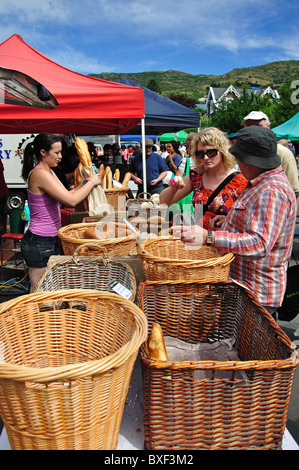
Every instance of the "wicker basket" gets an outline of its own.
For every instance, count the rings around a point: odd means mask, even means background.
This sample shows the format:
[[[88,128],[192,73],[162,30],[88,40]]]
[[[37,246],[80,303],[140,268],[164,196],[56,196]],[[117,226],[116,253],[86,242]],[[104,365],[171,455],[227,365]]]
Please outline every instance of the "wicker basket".
[[[157,322],[162,326],[164,336],[171,336],[190,343],[213,343],[232,337],[239,361],[154,361],[147,358],[146,343],[140,348],[143,373],[145,448],[150,449],[176,449],[221,450],[236,449],[243,450],[280,449],[287,419],[287,412],[295,373],[299,360],[299,356],[290,340],[268,313],[245,288],[230,281],[202,283],[191,282],[157,281],[140,284],[137,296],[137,303],[148,318],[150,332],[152,323]]]
[[[126,203],[127,212],[129,218],[134,217],[141,217],[147,219],[154,216],[158,216],[164,219],[166,218],[167,206],[166,204],[162,204],[156,205],[151,202],[152,195],[149,193],[142,192],[144,193],[140,193],[136,199],[128,199]],[[150,208],[146,208],[141,205],[147,201],[151,206]]]
[[[105,248],[109,256],[128,256],[135,247],[136,249],[138,233],[136,233],[124,224],[116,222],[115,223],[110,221],[109,226],[114,226],[116,236],[120,231],[123,232],[127,235],[125,236],[103,239],[92,239],[92,243],[99,245]],[[58,232],[58,236],[61,242],[62,248],[65,255],[72,255],[78,246],[85,244],[87,240],[83,238],[83,234],[87,228],[95,227],[98,223],[82,223],[80,224],[72,224],[61,228]],[[95,251],[93,247],[92,249],[85,248],[81,255],[87,256],[89,255],[94,256]]]
[[[94,289],[102,291],[115,292],[111,286],[111,282],[116,281],[118,286],[127,294],[126,299],[134,301],[137,289],[135,276],[131,268],[127,263],[117,262],[109,258],[105,249],[100,246],[86,243],[78,247],[74,253],[72,259],[61,259],[50,265],[42,277],[37,287],[37,291],[55,291],[65,289]],[[99,252],[100,256],[93,256],[84,257],[80,256],[80,251],[86,248],[94,248]]]
[[[194,249],[188,249],[181,240],[170,237],[162,237],[154,239],[148,239],[141,242],[137,249],[138,253],[142,260],[144,271],[145,279],[150,281],[165,280],[199,280],[203,281],[210,280],[226,280],[228,276],[230,265],[234,258],[234,254],[230,253],[223,256],[216,254],[213,248],[206,246]]]
[[[126,201],[126,196],[129,189],[129,187],[125,187],[117,188],[119,187],[115,187],[110,189],[105,189],[104,192],[106,196],[108,204],[112,206],[116,211],[119,211],[124,210]]]
[[[0,381],[0,415],[5,426],[11,447],[15,450],[99,450],[116,449],[124,405],[134,365],[139,348],[146,338],[147,332],[147,324],[144,314],[134,303],[115,294],[90,290],[79,290],[75,289],[52,292],[42,292],[26,295],[2,304],[0,310],[0,342],[1,346]],[[64,309],[57,309],[57,303],[66,305]]]

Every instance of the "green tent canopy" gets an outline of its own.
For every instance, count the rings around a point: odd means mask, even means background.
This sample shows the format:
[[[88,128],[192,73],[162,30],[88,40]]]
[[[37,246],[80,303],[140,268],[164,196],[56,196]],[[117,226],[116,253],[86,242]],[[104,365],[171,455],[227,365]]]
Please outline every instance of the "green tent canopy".
[[[283,139],[291,140],[292,141],[299,141],[299,112],[296,114],[290,119],[284,123],[272,129],[272,130],[276,135],[278,140]]]
[[[166,133],[160,136],[159,137],[159,141],[164,142],[176,141],[181,142],[185,142],[186,139],[188,135],[187,133],[183,131],[180,131],[176,133]]]

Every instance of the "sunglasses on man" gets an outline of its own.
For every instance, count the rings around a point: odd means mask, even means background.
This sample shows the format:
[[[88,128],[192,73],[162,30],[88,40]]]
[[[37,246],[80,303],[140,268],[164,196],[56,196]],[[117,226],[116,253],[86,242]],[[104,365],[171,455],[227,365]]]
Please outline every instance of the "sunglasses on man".
[[[205,151],[201,150],[196,150],[195,153],[196,158],[201,159],[202,159],[206,156],[205,155],[211,158],[215,157],[218,153],[218,149],[209,149]]]

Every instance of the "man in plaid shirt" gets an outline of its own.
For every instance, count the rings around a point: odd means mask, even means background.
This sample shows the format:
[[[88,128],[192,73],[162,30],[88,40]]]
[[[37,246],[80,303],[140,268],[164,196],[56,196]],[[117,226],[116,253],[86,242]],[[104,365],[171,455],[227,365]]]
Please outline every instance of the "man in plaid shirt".
[[[270,129],[256,126],[252,126],[239,131],[236,144],[229,151],[236,156],[241,171],[248,181],[248,185],[231,209],[219,231],[208,231],[198,226],[188,227],[173,227],[173,232],[180,229],[182,241],[192,244],[212,244],[220,255],[230,252],[235,253],[235,258],[231,265],[230,272],[231,278],[244,284],[268,311],[273,314],[282,303],[286,287],[286,273],[292,250],[297,210],[295,193],[282,168],[280,159],[276,152],[277,148],[277,141],[276,136]]]

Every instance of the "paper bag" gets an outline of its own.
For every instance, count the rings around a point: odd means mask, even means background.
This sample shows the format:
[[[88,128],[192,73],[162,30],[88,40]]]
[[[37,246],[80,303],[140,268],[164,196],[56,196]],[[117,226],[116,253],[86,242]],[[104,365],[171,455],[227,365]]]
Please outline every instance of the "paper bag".
[[[94,187],[88,196],[88,208],[89,216],[98,216],[107,215],[112,212],[111,208],[107,201],[105,193],[101,185],[99,185]],[[86,174],[91,177],[96,173],[95,168],[91,167],[84,170]]]

